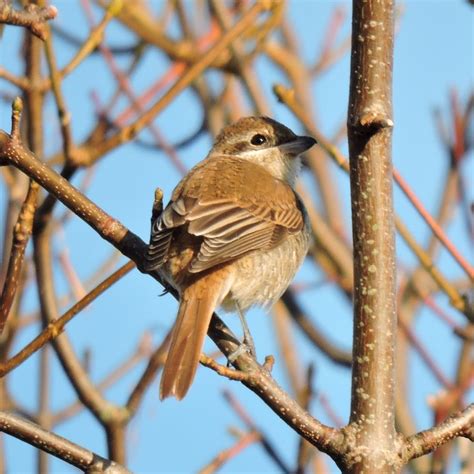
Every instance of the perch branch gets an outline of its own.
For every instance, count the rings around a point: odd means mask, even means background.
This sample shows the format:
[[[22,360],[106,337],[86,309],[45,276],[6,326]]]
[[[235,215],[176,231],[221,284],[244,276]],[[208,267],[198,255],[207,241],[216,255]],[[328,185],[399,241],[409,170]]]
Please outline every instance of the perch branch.
[[[9,164],[15,166],[36,181],[65,205],[104,238],[137,264],[138,269],[142,268],[143,261],[147,246],[140,238],[131,232],[117,220],[111,217],[85,196],[65,179],[39,160],[20,143],[12,143],[11,136],[0,130],[0,164]],[[297,404],[273,379],[265,365],[261,366],[248,354],[241,354],[234,363],[237,370],[252,374],[244,384],[253,391],[281,418],[292,428],[321,450],[337,457],[343,438],[342,433],[338,430],[322,424]],[[240,344],[224,323],[214,314],[211,324],[209,335],[225,355],[235,353]],[[104,401],[96,391],[87,394],[94,396],[94,400],[89,400],[88,405],[99,419],[107,413],[102,411]],[[124,418],[129,418],[126,412],[108,404],[105,410],[112,410],[115,415]],[[152,274],[154,278],[161,282],[160,275]],[[177,293],[170,289],[171,293],[177,298]]]

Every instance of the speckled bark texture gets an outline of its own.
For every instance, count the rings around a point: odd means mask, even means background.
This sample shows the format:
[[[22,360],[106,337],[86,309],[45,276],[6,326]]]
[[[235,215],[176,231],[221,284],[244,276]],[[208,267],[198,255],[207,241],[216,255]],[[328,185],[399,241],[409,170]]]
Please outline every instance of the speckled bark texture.
[[[352,41],[351,74],[348,125],[354,254],[354,329],[352,390],[350,424],[345,429],[350,454],[344,461],[344,470],[351,472],[398,472],[401,460],[396,454],[400,443],[395,430],[394,415],[394,359],[396,322],[395,291],[396,272],[392,191],[391,137],[392,125],[392,102],[393,0],[361,0],[354,3]]]

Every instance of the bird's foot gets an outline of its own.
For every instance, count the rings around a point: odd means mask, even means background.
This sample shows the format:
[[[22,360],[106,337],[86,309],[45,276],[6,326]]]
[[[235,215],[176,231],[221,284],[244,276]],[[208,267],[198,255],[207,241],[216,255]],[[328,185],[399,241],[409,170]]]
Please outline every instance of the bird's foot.
[[[227,358],[228,361],[227,366],[234,363],[240,356],[246,353],[250,354],[252,357],[256,358],[255,349],[254,347],[249,345],[246,341],[244,336],[244,341],[239,345],[237,349],[228,355]]]

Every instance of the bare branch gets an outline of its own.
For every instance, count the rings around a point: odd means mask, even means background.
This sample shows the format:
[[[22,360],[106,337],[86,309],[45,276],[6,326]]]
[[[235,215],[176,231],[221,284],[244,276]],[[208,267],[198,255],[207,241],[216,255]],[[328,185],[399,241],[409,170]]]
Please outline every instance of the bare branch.
[[[60,335],[67,323],[76,315],[105,291],[116,282],[124,276],[135,267],[135,263],[129,261],[102,282],[95,288],[74,305],[63,315],[59,318],[51,322],[39,335],[23,348],[14,356],[4,363],[0,363],[0,376],[1,378],[22,363],[47,343]]]
[[[199,470],[199,474],[211,474],[215,472],[224,465],[227,461],[231,459],[237,455],[241,452],[248,446],[259,441],[260,437],[259,433],[254,432],[250,432],[243,435],[237,440],[233,446],[220,452],[205,466]]]
[[[408,184],[398,172],[395,169],[393,172],[395,180],[401,189],[414,206],[414,207],[429,226],[432,231],[456,261],[466,273],[474,283],[474,267],[471,266],[452,243],[443,230],[426,209],[417,197]]]
[[[291,290],[287,290],[283,295],[282,300],[287,308],[291,316],[294,321],[313,344],[325,354],[332,361],[345,367],[350,367],[352,364],[352,356],[350,352],[344,350],[337,346],[324,335],[308,318],[303,311],[295,296]]]
[[[31,422],[15,414],[4,411],[0,411],[0,430],[26,442],[84,471],[111,474],[131,474],[126,468],[114,462],[104,458],[64,438],[44,429],[38,425]]]
[[[260,430],[255,422],[245,409],[239,402],[235,396],[228,390],[224,390],[223,395],[226,400],[234,411],[244,423],[249,431],[258,434],[258,440],[262,446],[262,447],[271,460],[273,461],[280,471],[286,474],[289,474],[291,471],[279,454],[277,448],[272,444],[267,436]]]
[[[351,70],[348,121],[348,128],[354,256],[354,327],[351,408],[350,423],[344,430],[351,438],[351,450],[354,455],[345,467],[352,472],[385,472],[400,465],[398,455],[399,442],[395,428],[394,366],[396,329],[396,302],[395,231],[392,192],[391,134],[392,125],[392,78],[394,11],[394,1],[355,0],[353,6]]]
[[[32,34],[43,40],[46,40],[47,33],[46,22],[56,17],[58,13],[57,7],[51,5],[46,7],[40,7],[33,4],[29,4],[22,10],[15,10],[7,0],[3,0],[0,6],[0,23],[10,24],[11,25],[24,27],[30,30]]]
[[[2,333],[5,325],[16,294],[22,271],[25,251],[30,236],[32,231],[34,215],[39,188],[37,182],[31,181],[29,187],[27,195],[19,214],[17,222],[14,228],[11,251],[3,288],[0,298],[0,336]]]
[[[242,353],[232,364],[239,372],[228,372],[218,367],[218,371],[223,375],[240,381],[264,401],[277,415],[297,432],[320,450],[337,458],[341,453],[343,439],[339,430],[326,426],[314,418],[291,398],[275,381],[266,367],[261,365],[251,356],[247,353]],[[214,315],[209,332],[210,336],[226,356],[236,353],[240,345],[221,320]]]
[[[138,407],[146,392],[146,390],[154,380],[159,369],[163,366],[166,359],[167,352],[171,331],[166,336],[160,345],[151,356],[143,373],[131,393],[127,401],[126,406],[132,416],[137,411]]]
[[[461,412],[456,413],[452,415],[442,423],[430,429],[421,432],[409,437],[405,440],[404,455],[405,462],[411,459],[430,453],[440,446],[452,439],[459,436],[464,437],[474,442],[474,404],[471,404]]]
[[[192,65],[185,71],[167,92],[154,104],[139,117],[136,121],[120,130],[109,138],[105,140],[96,147],[92,149],[84,150],[84,156],[79,160],[77,164],[85,165],[95,161],[99,157],[110,151],[116,147],[136,137],[139,132],[150,124],[153,119],[159,112],[170,104],[172,100],[196,79],[236,38],[252,25],[258,15],[272,7],[272,1],[260,1],[255,3],[235,25],[230,29],[205,53]]]

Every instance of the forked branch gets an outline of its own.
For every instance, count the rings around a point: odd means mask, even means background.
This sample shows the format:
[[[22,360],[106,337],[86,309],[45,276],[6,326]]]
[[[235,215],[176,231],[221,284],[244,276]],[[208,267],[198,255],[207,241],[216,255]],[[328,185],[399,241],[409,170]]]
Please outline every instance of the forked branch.
[[[57,8],[51,5],[46,7],[40,7],[31,3],[22,10],[17,10],[12,7],[11,3],[6,0],[2,0],[0,4],[0,23],[10,24],[11,25],[24,27],[30,30],[31,33],[43,40],[46,40],[47,33],[46,22],[56,17],[58,12]]]

